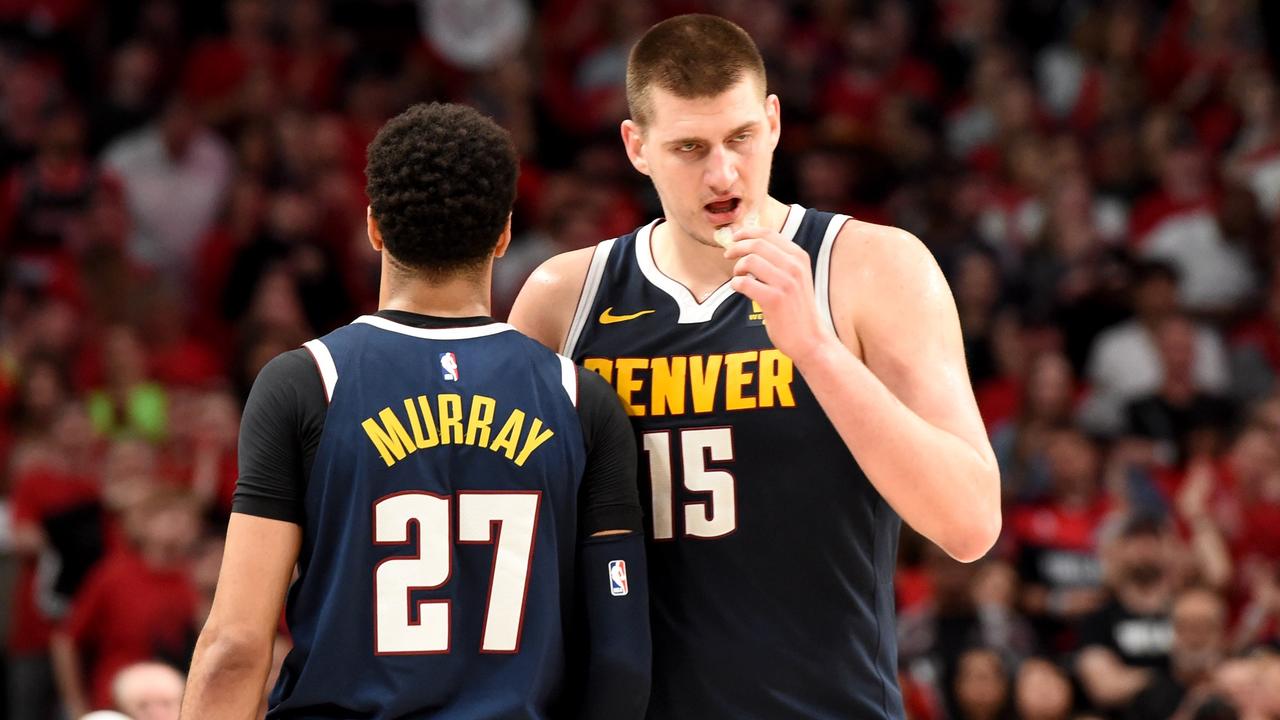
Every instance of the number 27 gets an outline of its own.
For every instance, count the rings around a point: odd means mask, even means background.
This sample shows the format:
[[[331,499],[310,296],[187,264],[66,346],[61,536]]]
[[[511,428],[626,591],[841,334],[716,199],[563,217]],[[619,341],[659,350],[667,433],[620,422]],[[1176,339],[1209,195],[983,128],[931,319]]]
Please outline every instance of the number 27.
[[[417,601],[418,618],[415,623],[410,617],[413,590],[439,589],[449,582],[452,575],[451,497],[414,491],[387,496],[374,503],[373,536],[374,545],[401,545],[409,542],[409,523],[418,524],[418,548],[415,556],[389,557],[378,564],[374,573],[375,654],[438,654],[451,652],[450,599]],[[458,492],[458,544],[496,544],[480,649],[481,653],[515,653],[519,648],[531,562],[533,554],[541,492]]]

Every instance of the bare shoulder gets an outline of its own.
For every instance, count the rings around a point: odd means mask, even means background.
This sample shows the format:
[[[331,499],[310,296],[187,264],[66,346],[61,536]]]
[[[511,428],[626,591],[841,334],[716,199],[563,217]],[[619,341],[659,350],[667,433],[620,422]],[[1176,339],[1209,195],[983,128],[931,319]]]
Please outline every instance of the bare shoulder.
[[[851,220],[841,229],[832,252],[831,280],[833,313],[840,319],[864,326],[869,317],[892,317],[907,313],[935,311],[954,313],[954,305],[948,285],[936,260],[927,247],[913,234],[900,228],[855,220]],[[851,325],[837,324],[841,331]]]
[[[894,227],[851,221],[842,229],[832,253],[831,308],[841,340],[856,353],[895,396],[923,419],[960,437],[989,459],[993,458],[972,391],[964,357],[963,340],[954,299],[946,279],[929,249],[911,233]]]
[[[588,247],[560,254],[545,261],[531,274],[515,301],[508,321],[520,331],[556,351],[562,350],[595,249]]]
[[[903,288],[919,288],[942,279],[936,260],[926,246],[913,234],[900,228],[855,220],[850,220],[840,231],[833,249],[833,273],[838,272],[843,278],[852,275],[883,287],[886,283],[894,285],[905,284]]]
[[[846,346],[863,360],[867,360],[870,346],[883,346],[885,342],[899,343],[921,337],[919,333],[901,333],[904,326],[914,327],[924,333],[950,330],[957,323],[955,305],[946,279],[929,249],[914,235],[900,228],[850,219],[840,231],[832,251],[830,290],[831,311],[836,328]]]

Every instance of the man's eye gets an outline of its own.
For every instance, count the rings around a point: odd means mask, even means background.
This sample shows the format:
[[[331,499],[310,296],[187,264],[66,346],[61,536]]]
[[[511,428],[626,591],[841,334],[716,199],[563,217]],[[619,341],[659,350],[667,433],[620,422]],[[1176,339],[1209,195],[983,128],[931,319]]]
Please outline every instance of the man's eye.
[[[698,146],[693,143],[687,143],[682,145],[678,148],[680,152],[690,153],[696,150]]]
[[[733,142],[740,143],[744,142],[749,139],[750,135],[749,133],[743,133],[738,135],[733,138]]]

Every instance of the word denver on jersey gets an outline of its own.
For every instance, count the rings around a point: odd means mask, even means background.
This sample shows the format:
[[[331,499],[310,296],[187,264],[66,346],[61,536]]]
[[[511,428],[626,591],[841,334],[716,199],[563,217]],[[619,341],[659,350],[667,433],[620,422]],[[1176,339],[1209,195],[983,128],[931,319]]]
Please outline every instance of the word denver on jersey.
[[[695,413],[748,410],[773,407],[796,407],[792,387],[794,372],[792,360],[779,350],[773,348],[722,354],[642,358],[585,358],[582,366],[598,373],[614,386],[628,413],[633,416],[683,415],[690,409]],[[723,405],[717,408],[717,401],[722,398]],[[719,394],[718,388],[723,384],[724,392]]]
[[[520,409],[512,409],[494,436],[493,429],[497,403],[493,398],[481,395],[471,395],[466,403],[460,394],[449,393],[435,396],[434,401],[427,394],[403,399],[404,416],[408,419],[408,430],[391,406],[383,408],[378,414],[363,421],[362,427],[388,467],[405,458],[408,454],[442,445],[461,444],[484,447],[496,453],[501,453],[521,468],[531,454],[554,435],[554,431],[545,425],[541,419],[533,417],[526,432],[527,413]]]

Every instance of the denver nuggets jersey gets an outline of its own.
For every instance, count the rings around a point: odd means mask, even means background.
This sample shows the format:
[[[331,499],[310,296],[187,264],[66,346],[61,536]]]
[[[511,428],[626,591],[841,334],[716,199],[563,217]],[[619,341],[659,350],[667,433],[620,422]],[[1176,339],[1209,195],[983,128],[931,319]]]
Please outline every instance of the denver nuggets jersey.
[[[287,616],[294,643],[271,699],[271,718],[544,718],[557,695],[564,665],[565,609],[572,591],[579,486],[585,461],[582,430],[574,404],[577,377],[574,365],[503,324],[430,329],[407,326],[378,316],[367,316],[307,345],[323,378],[330,403],[304,496],[305,516],[298,577],[288,596]]]
[[[611,381],[631,417],[641,451],[641,497],[647,512],[654,666],[649,718],[897,718],[904,714],[897,682],[893,575],[900,520],[865,476],[788,357],[771,345],[759,308],[726,284],[702,302],[656,267],[649,245],[654,223],[598,245],[563,352]],[[848,218],[792,206],[781,233],[810,252],[819,306],[827,321],[830,255],[835,236]]]

